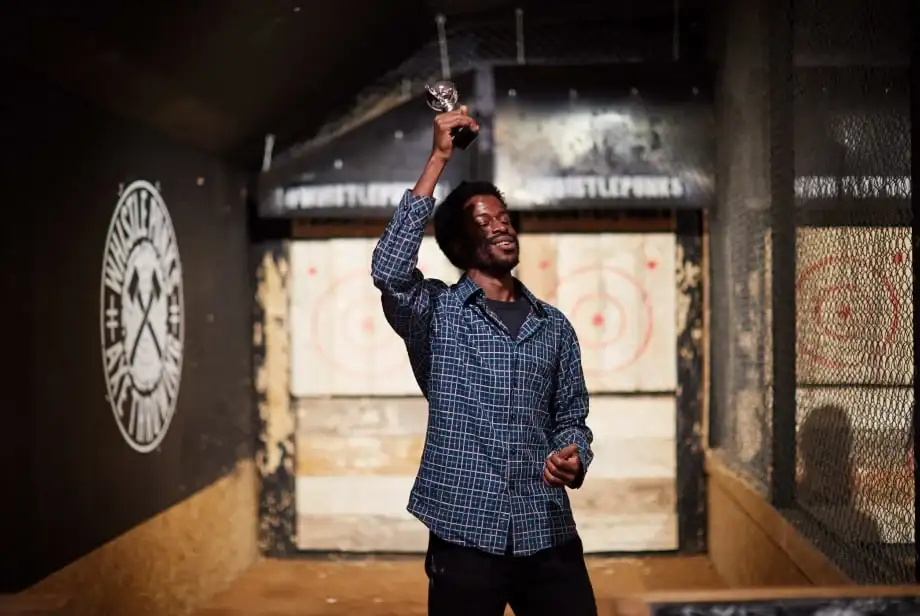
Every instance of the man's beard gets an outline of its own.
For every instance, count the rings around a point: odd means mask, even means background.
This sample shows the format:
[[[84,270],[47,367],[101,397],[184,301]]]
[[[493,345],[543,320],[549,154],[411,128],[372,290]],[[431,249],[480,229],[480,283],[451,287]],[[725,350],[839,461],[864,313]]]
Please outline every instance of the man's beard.
[[[496,256],[493,252],[494,248],[492,241],[483,239],[473,252],[473,267],[488,274],[497,278],[509,274],[519,263],[519,246],[515,237],[515,252],[504,259]]]

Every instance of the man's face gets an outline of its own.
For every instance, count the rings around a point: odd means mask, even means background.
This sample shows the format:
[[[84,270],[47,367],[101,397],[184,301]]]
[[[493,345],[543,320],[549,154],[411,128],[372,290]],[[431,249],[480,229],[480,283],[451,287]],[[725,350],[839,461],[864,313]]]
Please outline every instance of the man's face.
[[[499,199],[491,195],[480,195],[472,197],[467,203],[465,209],[469,215],[467,236],[472,246],[472,267],[498,276],[508,274],[519,263],[519,249],[516,231],[512,225],[508,211]]]

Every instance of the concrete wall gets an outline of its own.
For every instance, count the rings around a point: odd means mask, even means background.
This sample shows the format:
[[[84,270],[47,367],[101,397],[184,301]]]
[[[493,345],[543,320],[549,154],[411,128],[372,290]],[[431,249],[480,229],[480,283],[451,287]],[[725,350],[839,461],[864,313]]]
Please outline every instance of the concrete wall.
[[[0,168],[4,187],[3,266],[16,321],[9,321],[7,391],[0,471],[4,505],[0,575],[3,592],[26,588],[70,596],[74,614],[180,614],[254,561],[257,495],[252,454],[250,304],[243,174],[214,159],[175,144],[157,134],[97,108],[45,83],[41,78],[4,65],[6,92],[4,148],[14,156]],[[104,257],[110,257],[109,285],[103,284]],[[116,242],[125,228],[136,232],[128,242]]]

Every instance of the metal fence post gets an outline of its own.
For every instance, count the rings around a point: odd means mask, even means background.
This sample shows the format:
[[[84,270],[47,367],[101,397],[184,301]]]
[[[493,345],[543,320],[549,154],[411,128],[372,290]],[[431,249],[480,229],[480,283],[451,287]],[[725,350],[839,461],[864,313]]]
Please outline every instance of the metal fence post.
[[[760,6],[769,27],[764,30],[768,33],[769,127],[769,162],[771,205],[770,220],[771,224],[772,332],[773,407],[772,412],[772,463],[770,486],[773,505],[780,509],[790,508],[795,500],[796,442],[796,213],[794,189],[793,113],[792,0],[768,0]]]

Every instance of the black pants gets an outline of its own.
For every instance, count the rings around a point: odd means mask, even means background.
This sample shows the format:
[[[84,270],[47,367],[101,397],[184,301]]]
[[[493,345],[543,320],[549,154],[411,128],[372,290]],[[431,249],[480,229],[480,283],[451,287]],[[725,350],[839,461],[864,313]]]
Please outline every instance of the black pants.
[[[449,543],[431,534],[425,564],[429,579],[428,616],[503,616],[506,605],[510,605],[516,616],[597,616],[597,610],[593,590],[586,567],[580,539],[527,556],[499,556]]]

